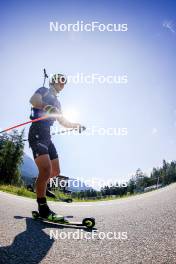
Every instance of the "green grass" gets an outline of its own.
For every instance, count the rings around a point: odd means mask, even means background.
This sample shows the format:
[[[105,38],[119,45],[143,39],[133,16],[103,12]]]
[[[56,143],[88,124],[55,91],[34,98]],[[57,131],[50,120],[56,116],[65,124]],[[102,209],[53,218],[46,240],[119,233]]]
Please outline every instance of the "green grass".
[[[105,197],[103,197],[99,199],[91,199],[91,197],[88,199],[84,199],[86,200],[82,199],[74,198],[73,201],[76,202],[94,202],[103,201],[107,201],[116,200],[123,199],[134,196],[135,195],[137,194],[131,194],[133,195],[128,194],[123,196],[109,197],[103,198]]]
[[[10,185],[0,184],[0,191],[1,191],[9,193],[20,196],[24,197],[33,198],[31,199],[36,199],[36,193],[32,192],[28,190],[24,187],[19,187],[12,185]],[[58,191],[56,191],[55,194],[57,197],[62,199],[67,198],[71,198],[71,196]],[[52,201],[58,201],[56,197],[56,199],[54,198],[47,197],[47,200]]]
[[[36,198],[36,197],[35,193],[29,191],[24,187],[19,187],[11,185],[6,185],[2,184],[4,185],[0,185],[0,191],[2,191],[14,194],[20,196],[28,197],[30,198],[34,198],[32,199]]]
[[[36,194],[28,190],[24,187],[19,187],[11,185],[0,184],[0,191],[1,191],[9,193],[20,196],[24,197],[33,198],[31,199],[36,199]],[[136,195],[137,194],[129,195],[131,194],[126,194],[128,195],[113,197],[109,197],[103,198],[103,197],[99,199],[82,199],[74,198],[73,201],[76,202],[92,202],[103,201],[107,201],[121,199],[128,198],[128,197]],[[68,195],[58,191],[55,191],[55,195],[60,198],[71,198],[71,195]],[[57,201],[55,200],[57,199],[48,197],[47,199],[51,201]]]
[[[24,187],[19,187],[11,185],[8,185],[0,184],[0,191],[1,191],[9,193],[16,195],[30,198],[35,199],[36,199],[36,194],[28,190]],[[53,198],[48,198],[48,200],[55,201],[55,199]]]
[[[11,185],[0,184],[0,191],[1,191],[13,194],[20,196],[26,197],[34,199],[36,199],[36,194],[28,190],[24,187],[19,187]],[[76,198],[73,199],[74,202],[92,202],[103,201],[114,200],[122,198],[123,197],[106,197],[108,198],[95,199],[95,200],[90,198],[90,199],[85,200]],[[71,198],[71,196],[60,192],[58,191],[56,191],[55,194],[57,197],[64,198]],[[56,201],[56,199],[47,197],[47,199],[52,201]],[[130,196],[128,195],[123,198]]]

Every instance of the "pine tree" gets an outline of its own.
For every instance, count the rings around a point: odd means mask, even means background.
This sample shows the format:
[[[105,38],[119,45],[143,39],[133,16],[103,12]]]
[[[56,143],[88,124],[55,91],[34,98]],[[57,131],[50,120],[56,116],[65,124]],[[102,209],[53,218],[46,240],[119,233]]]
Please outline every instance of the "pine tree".
[[[21,134],[18,134],[16,130],[13,133],[9,135],[5,134],[0,137],[0,181],[1,183],[18,185],[22,183],[20,171],[20,165],[22,164],[23,158],[23,153],[24,145],[23,138],[24,132],[23,130]]]

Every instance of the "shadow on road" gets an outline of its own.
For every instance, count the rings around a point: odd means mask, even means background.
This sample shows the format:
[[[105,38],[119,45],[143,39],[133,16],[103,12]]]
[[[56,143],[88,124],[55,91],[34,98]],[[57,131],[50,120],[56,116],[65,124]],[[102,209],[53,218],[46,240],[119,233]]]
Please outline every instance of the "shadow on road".
[[[49,235],[42,230],[45,228],[52,228],[52,229],[56,228],[58,229],[73,228],[73,227],[57,225],[55,224],[35,221],[31,218],[18,216],[13,217],[16,219],[21,219],[25,218],[26,220],[26,230],[23,232],[17,235],[10,246],[2,247],[0,247],[0,263],[5,264],[36,264],[40,263],[52,246],[55,240],[54,239],[50,239]],[[83,229],[87,232],[89,230]],[[78,227],[74,228],[78,229]]]
[[[34,220],[30,218],[26,218],[26,230],[16,236],[13,242],[10,246],[4,247],[0,247],[0,255],[1,263],[6,264],[20,264],[24,263],[31,264],[36,264],[40,262],[45,256],[52,246],[54,242],[54,239],[50,239],[49,235],[46,234],[43,230],[46,226],[42,223],[38,223],[34,221]],[[14,217],[17,219],[23,218],[21,217]],[[57,227],[53,227],[51,228],[55,228]]]

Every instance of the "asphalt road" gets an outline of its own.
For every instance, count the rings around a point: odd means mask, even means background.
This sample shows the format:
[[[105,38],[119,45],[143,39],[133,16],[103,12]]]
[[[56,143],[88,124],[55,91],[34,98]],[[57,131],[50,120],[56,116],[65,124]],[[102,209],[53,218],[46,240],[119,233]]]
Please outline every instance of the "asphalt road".
[[[96,219],[96,229],[92,233],[78,228],[57,226],[52,224],[46,224],[35,221],[31,218],[31,211],[36,209],[36,205],[35,200],[20,197],[0,192],[0,263],[7,264],[35,264],[39,263],[46,264],[53,264],[57,263],[64,264],[71,263],[75,264],[100,263],[117,263],[122,264],[150,263],[169,264],[176,263],[176,184],[171,185],[162,189],[130,198],[105,202],[87,203],[74,203],[70,204],[49,202],[51,208],[57,212],[69,216],[74,216],[73,219],[78,220],[88,216],[94,216]],[[107,232],[115,232],[115,236],[112,239],[112,233]],[[56,236],[50,238],[53,233]],[[89,239],[91,235],[95,236]],[[88,239],[84,238],[88,235]],[[110,240],[107,234],[109,234]]]

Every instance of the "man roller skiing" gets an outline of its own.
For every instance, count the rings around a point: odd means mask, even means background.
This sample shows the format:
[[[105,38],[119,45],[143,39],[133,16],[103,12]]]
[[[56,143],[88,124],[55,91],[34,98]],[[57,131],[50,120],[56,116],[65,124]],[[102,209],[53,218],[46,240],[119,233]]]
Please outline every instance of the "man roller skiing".
[[[58,93],[62,91],[66,82],[66,77],[62,74],[54,74],[49,82],[49,88],[43,87],[39,88],[33,95],[30,100],[30,102],[32,105],[32,113],[31,118],[33,119],[41,117],[45,115],[49,116],[48,118],[37,122],[32,123],[31,127],[30,127],[28,136],[29,144],[33,152],[34,159],[39,171],[39,174],[36,183],[36,189],[38,208],[39,213],[41,217],[50,220],[63,220],[64,216],[60,216],[50,210],[46,200],[46,192],[47,184],[50,178],[60,175],[60,168],[58,155],[55,147],[51,140],[50,129],[56,119],[63,127],[68,128],[73,128],[81,130],[82,128],[79,123],[72,123],[65,119],[62,114],[61,107],[60,103],[57,98]]]

